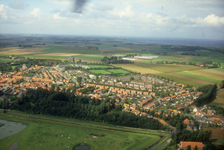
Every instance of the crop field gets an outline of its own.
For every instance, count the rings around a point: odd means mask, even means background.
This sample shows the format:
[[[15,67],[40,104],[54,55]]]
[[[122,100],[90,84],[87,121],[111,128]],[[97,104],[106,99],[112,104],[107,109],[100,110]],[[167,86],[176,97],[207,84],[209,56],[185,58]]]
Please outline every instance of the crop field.
[[[104,56],[98,55],[79,55],[76,57],[81,58],[92,59],[99,60],[103,59]]]
[[[18,150],[26,150],[34,149],[32,150],[47,149],[59,149],[57,150],[66,149],[71,149],[75,146],[82,144],[89,146],[91,150],[105,149],[110,150],[119,149],[144,149],[151,146],[162,138],[159,137],[165,135],[166,139],[170,137],[161,133],[154,132],[143,130],[145,131],[124,128],[112,126],[107,126],[106,124],[102,124],[82,122],[77,122],[73,120],[52,119],[43,117],[36,117],[36,115],[20,114],[9,112],[5,114],[1,112],[0,117],[1,119],[6,120],[18,122],[22,122],[24,124],[30,124],[27,128],[16,134],[5,138],[0,141],[1,149],[8,149],[13,143],[17,141],[18,145]]]
[[[97,67],[95,68],[107,68],[111,66],[98,65],[86,65],[91,68]]]
[[[224,144],[224,129],[216,128],[203,128],[203,130],[212,130],[212,135],[211,140],[215,141],[212,143],[217,144]]]
[[[135,65],[136,64],[114,64],[114,66],[119,67],[123,67],[121,68],[125,69],[135,72],[140,72],[142,74],[148,74],[146,73],[151,74],[158,74],[162,73],[162,72],[150,69]]]
[[[128,73],[130,72],[120,69],[109,69],[111,70],[106,70],[113,73],[122,73],[123,74]]]
[[[209,82],[218,83],[218,85],[221,81],[222,80],[213,79],[215,78],[210,78],[205,76],[193,74],[194,73],[184,72],[175,72],[176,74],[183,75],[185,76],[194,78],[207,81]]]
[[[45,54],[38,54],[36,55],[45,56],[64,56],[68,57],[73,56],[77,56],[81,54],[71,53],[47,53]]]
[[[1,51],[0,54],[1,55],[24,55],[35,54],[39,54],[41,53],[43,49],[41,48],[30,48],[32,49],[26,48],[10,47],[8,48],[0,48],[0,50],[4,50],[5,51]]]
[[[188,65],[181,65],[175,64],[177,65],[171,64],[136,64],[136,66],[137,66],[150,69],[161,72],[165,73],[170,72],[176,72],[180,71],[195,70],[200,69],[199,67]]]
[[[219,70],[213,69],[202,69],[198,70],[192,71],[187,71],[185,72],[193,74],[206,77],[215,79],[220,80],[224,80],[224,72]]]
[[[216,98],[212,103],[213,104],[223,105],[224,107],[224,89],[223,88],[218,90]]]
[[[38,55],[23,55],[23,57],[24,57],[28,58],[26,57],[32,58],[45,59],[56,59],[65,60],[69,57],[67,56],[52,56]]]
[[[214,83],[203,80],[190,77],[186,76],[173,73],[164,73],[167,75],[172,76],[176,78],[182,79],[188,81],[189,81],[200,84],[204,85],[209,84],[214,84]]]
[[[109,74],[111,73],[103,70],[91,70],[89,71],[95,74]]]

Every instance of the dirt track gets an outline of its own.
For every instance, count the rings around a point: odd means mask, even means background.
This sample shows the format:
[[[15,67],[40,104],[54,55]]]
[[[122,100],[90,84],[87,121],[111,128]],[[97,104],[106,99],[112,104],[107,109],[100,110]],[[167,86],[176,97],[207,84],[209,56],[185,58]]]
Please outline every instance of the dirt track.
[[[164,73],[164,74],[175,77],[182,79],[191,81],[197,83],[205,85],[208,84],[214,84],[214,83],[202,80],[190,77],[177,74],[173,73]]]

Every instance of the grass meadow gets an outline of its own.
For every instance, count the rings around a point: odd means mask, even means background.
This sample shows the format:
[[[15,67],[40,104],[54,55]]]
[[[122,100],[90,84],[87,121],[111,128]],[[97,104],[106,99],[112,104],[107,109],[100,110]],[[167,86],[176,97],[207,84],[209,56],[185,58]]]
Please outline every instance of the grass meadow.
[[[136,64],[136,66],[137,66],[150,69],[161,72],[165,73],[170,72],[176,72],[180,71],[195,70],[200,69],[199,67],[190,65],[181,65],[175,64],[177,65],[171,64]]]
[[[223,89],[219,89],[217,93],[216,98],[213,102],[212,100],[212,104],[216,104],[224,106],[224,89],[222,88]]]
[[[113,73],[116,73],[121,74],[119,73],[123,74],[128,73],[130,72],[120,69],[109,69],[111,70],[106,70]]]
[[[221,80],[216,80],[218,79],[211,78],[204,76],[194,74],[186,72],[176,72],[174,73],[178,74],[190,77],[203,80],[215,83],[219,83],[217,84],[221,83]]]
[[[161,77],[168,78],[170,79],[168,80],[173,80],[173,81],[187,85],[194,86],[201,86],[205,84],[202,83],[198,83],[194,81],[190,81],[190,80],[186,78],[187,79],[179,78],[175,76],[164,74],[155,74]]]
[[[120,149],[118,150],[127,149],[144,149],[152,145],[161,139],[160,135],[161,136],[165,136],[165,138],[169,138],[169,136],[159,133],[155,132],[130,129],[116,127],[111,125],[110,126],[102,125],[98,125],[95,123],[87,123],[83,121],[82,123],[69,120],[69,121],[58,119],[51,119],[43,117],[36,117],[36,115],[30,115],[18,114],[10,112],[5,114],[1,111],[0,115],[0,119],[23,123],[24,124],[28,124],[28,127],[22,131],[14,135],[5,138],[0,141],[1,149],[8,149],[14,142],[18,141],[18,150],[29,150],[50,149],[54,149],[58,150],[65,149],[72,149],[76,145],[84,144],[89,146],[91,150],[105,149],[109,150]],[[98,136],[95,138],[89,133],[96,134],[102,134],[102,136]]]
[[[95,74],[109,74],[111,73],[103,70],[91,70],[89,71]]]

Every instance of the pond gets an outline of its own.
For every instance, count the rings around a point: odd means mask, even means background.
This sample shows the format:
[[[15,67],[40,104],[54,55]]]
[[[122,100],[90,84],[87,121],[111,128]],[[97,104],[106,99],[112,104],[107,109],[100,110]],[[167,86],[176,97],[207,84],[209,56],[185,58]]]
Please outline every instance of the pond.
[[[79,145],[81,146],[77,146],[76,145],[75,150],[89,150],[89,146],[83,145]]]
[[[24,125],[20,123],[3,120],[0,120],[0,123],[2,123],[5,125],[1,127],[0,128],[0,140],[4,138],[15,134],[18,133],[27,127],[27,125]]]

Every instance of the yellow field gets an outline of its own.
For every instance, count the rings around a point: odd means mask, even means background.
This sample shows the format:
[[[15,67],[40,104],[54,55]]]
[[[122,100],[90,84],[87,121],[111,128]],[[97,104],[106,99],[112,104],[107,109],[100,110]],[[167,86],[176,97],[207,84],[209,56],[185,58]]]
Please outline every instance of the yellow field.
[[[46,56],[69,56],[67,57],[72,56],[76,56],[81,54],[71,53],[48,53],[46,54],[39,54],[37,55]]]
[[[212,69],[203,69],[199,70],[189,71],[184,71],[192,74],[194,74],[207,77],[216,79],[220,80],[224,80],[224,72],[218,70]]]
[[[113,66],[119,67],[123,67],[121,68],[136,72],[140,72],[142,74],[147,74],[145,73],[154,74],[158,74],[162,73],[162,72],[146,68],[134,65],[135,64],[116,64]]]
[[[14,47],[16,48],[11,47],[9,48],[1,48],[0,50],[3,50],[3,52],[0,52],[0,56],[1,54],[4,55],[26,55],[33,54],[37,54],[42,53],[40,52],[44,49],[38,48],[20,48]]]

